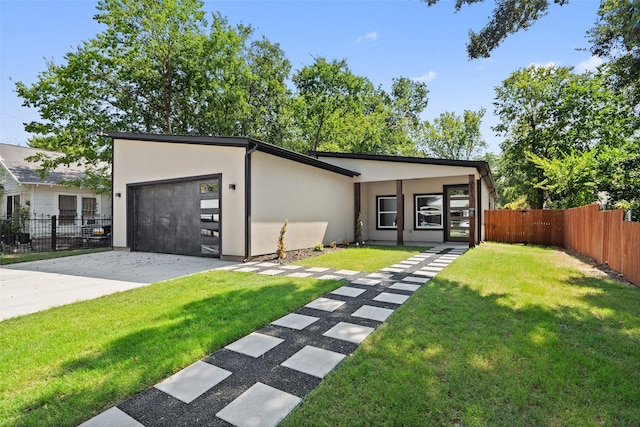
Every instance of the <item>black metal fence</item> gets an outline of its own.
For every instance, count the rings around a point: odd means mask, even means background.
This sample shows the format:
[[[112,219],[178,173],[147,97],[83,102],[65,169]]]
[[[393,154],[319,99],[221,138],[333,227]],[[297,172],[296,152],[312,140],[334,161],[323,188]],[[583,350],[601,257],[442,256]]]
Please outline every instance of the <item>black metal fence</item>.
[[[55,216],[42,216],[33,218],[14,218],[0,219],[0,249],[5,253],[21,253],[58,251],[90,248],[107,247],[111,246],[111,217],[76,218],[65,216],[61,217]]]

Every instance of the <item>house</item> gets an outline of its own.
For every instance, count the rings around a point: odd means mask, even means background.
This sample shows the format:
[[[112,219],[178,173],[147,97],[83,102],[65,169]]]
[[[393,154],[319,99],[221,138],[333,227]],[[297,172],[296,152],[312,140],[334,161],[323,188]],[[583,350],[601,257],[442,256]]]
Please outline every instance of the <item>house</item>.
[[[211,256],[240,260],[275,252],[278,234],[284,222],[288,220],[286,240],[289,249],[309,248],[318,243],[354,241],[357,219],[362,220],[363,240],[407,244],[429,242],[462,241],[474,244],[483,239],[482,211],[493,207],[496,196],[494,180],[486,162],[315,152],[304,155],[249,138],[110,133],[113,143],[113,246],[138,251]]]
[[[110,195],[97,194],[90,189],[65,186],[59,183],[64,180],[78,179],[84,176],[84,169],[74,165],[58,167],[46,176],[42,178],[37,170],[40,163],[25,160],[41,152],[52,157],[63,155],[59,153],[15,145],[0,144],[0,182],[2,189],[0,200],[0,212],[2,217],[12,218],[21,210],[27,209],[30,218],[56,216],[63,222],[67,219],[71,221],[77,218],[102,217],[111,215],[111,204]]]

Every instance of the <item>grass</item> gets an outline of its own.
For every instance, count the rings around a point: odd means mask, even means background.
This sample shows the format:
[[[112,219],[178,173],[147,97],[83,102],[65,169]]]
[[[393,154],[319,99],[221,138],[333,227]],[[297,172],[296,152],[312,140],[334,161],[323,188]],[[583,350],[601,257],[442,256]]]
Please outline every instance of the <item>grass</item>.
[[[75,425],[122,401],[128,397],[157,383],[184,367],[341,285],[341,281],[323,281],[216,271],[198,274],[96,299],[56,308],[43,312],[0,322],[0,425],[43,426]]]
[[[284,426],[313,425],[443,425],[483,426],[498,425],[521,426],[537,425],[552,426],[640,425],[640,289],[583,273],[573,258],[558,250],[527,246],[484,244],[463,255],[423,287],[329,376],[284,422]]]
[[[396,246],[367,246],[363,247],[354,247],[309,258],[295,262],[292,264],[308,267],[326,267],[337,270],[344,269],[371,273],[399,262],[430,248],[428,247]]]
[[[65,251],[33,253],[28,253],[8,254],[0,253],[0,265],[6,265],[24,262],[34,261],[58,258],[86,254],[108,251],[112,249],[109,248],[98,248],[94,249],[89,249]]]

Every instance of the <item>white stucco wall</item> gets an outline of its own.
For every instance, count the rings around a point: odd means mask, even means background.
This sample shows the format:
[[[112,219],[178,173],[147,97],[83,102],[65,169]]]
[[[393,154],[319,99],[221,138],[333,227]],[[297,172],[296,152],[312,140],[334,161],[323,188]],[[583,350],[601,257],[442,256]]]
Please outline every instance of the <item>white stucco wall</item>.
[[[114,139],[113,194],[120,193],[122,197],[114,197],[113,247],[126,247],[127,238],[126,185],[130,184],[222,173],[221,200],[221,221],[222,227],[221,236],[222,256],[244,256],[244,220],[245,216],[244,203],[244,148],[206,145]],[[235,190],[229,189],[229,184],[235,184]]]
[[[353,227],[354,197],[353,178],[256,151],[252,155],[251,188],[252,201],[251,256],[275,252],[279,233],[285,219],[289,221],[285,240],[289,249],[309,248],[318,243],[328,244],[332,241],[341,242],[345,239],[352,240],[354,233]]]

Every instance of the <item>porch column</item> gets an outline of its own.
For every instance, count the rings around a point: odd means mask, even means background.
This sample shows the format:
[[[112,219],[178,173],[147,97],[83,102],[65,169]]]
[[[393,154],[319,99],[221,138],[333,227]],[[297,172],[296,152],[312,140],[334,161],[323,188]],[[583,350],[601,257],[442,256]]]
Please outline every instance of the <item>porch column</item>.
[[[475,211],[476,207],[475,186],[475,177],[472,173],[469,176],[468,192],[469,190],[469,209],[470,213],[469,222],[469,248],[475,247],[476,224],[475,219],[476,212]]]
[[[396,220],[397,228],[397,245],[404,245],[403,237],[404,225],[404,204],[402,190],[402,180],[396,180],[396,190],[397,212],[397,216]]]
[[[354,242],[359,244],[358,239],[357,231],[358,229],[358,220],[360,216],[361,212],[361,183],[354,183]]]

